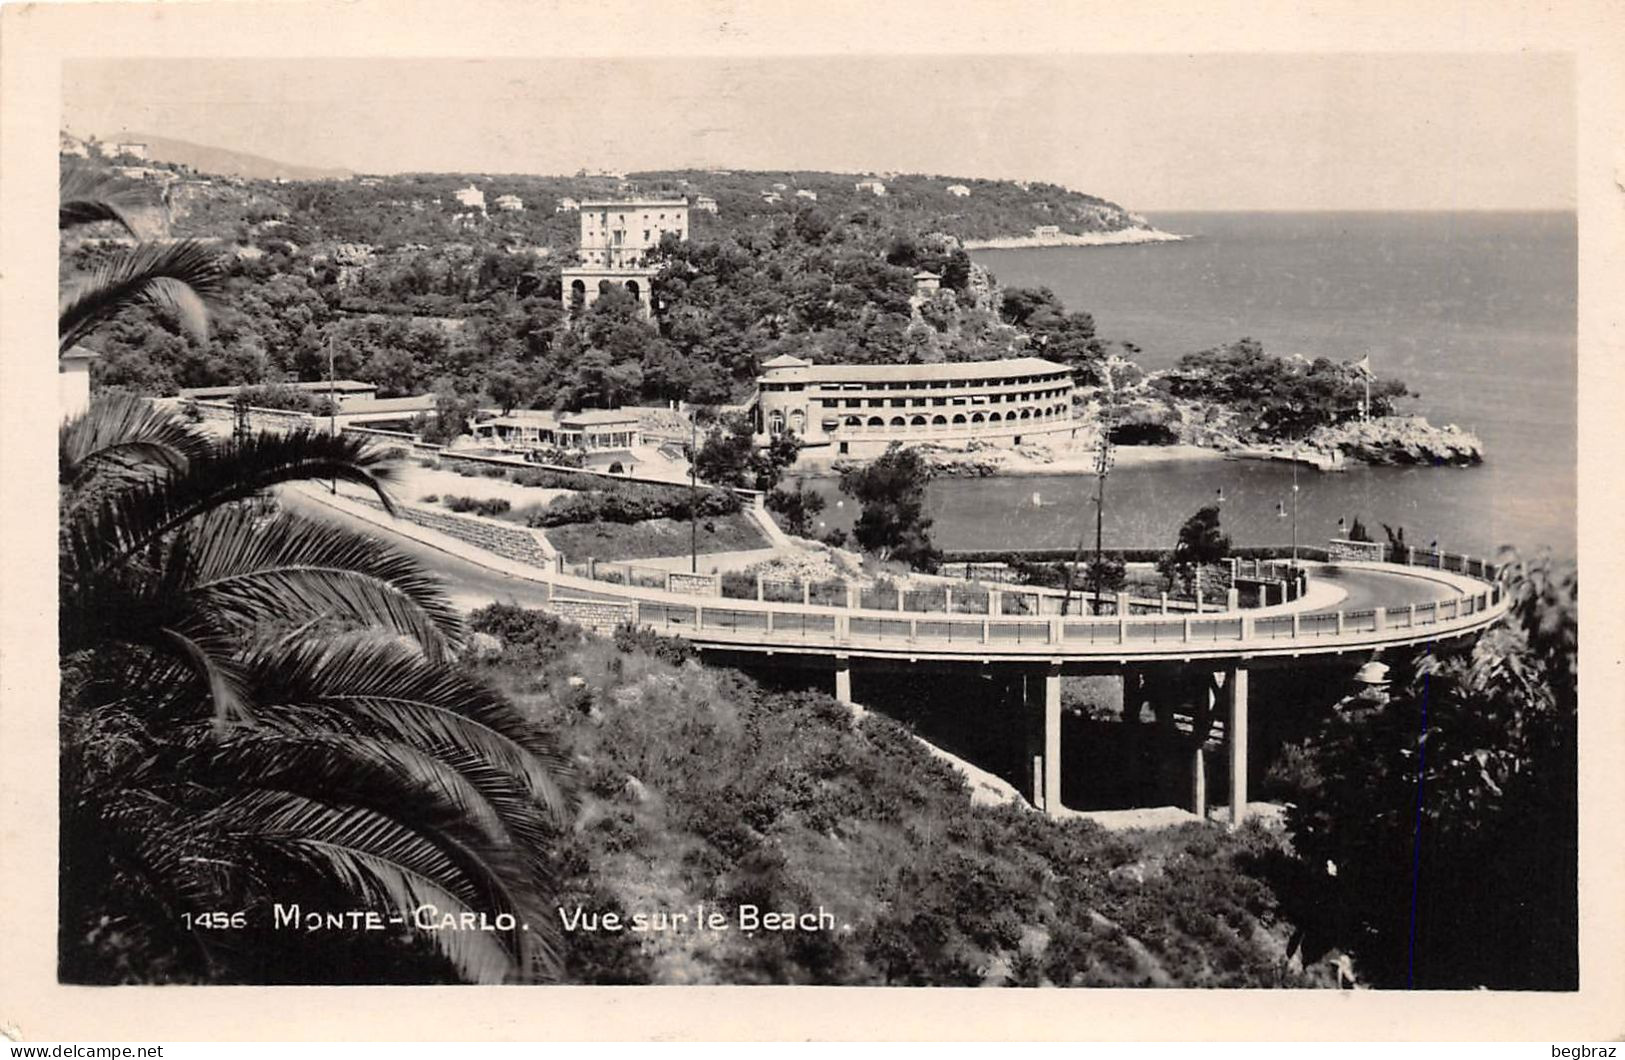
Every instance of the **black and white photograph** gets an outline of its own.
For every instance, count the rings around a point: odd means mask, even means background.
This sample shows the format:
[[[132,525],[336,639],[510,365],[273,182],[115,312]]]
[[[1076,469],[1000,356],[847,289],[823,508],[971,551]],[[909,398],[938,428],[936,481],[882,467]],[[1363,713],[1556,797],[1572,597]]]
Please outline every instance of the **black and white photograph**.
[[[937,988],[1335,993],[1484,992],[1575,997],[1583,979],[1579,611],[1581,358],[1581,58],[1558,48],[1157,48],[1091,53],[1085,7],[1049,51],[861,49],[645,51],[667,9],[627,4],[613,23],[639,46],[437,55],[158,48],[62,55],[55,91],[56,284],[28,264],[58,305],[56,390],[5,394],[56,433],[56,492],[32,498],[58,559],[5,608],[55,645],[54,691],[6,700],[49,728],[54,864],[29,869],[51,893],[53,980],[94,1006],[109,987],[474,986]],[[1588,706],[1615,709],[1618,697],[1587,681]]]

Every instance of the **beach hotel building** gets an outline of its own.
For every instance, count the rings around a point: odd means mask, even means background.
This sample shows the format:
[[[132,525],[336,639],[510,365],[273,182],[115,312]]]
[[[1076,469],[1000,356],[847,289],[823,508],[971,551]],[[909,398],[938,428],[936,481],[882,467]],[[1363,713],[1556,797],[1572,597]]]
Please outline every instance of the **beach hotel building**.
[[[851,365],[815,364],[787,355],[767,361],[758,382],[755,422],[759,443],[788,431],[810,446],[828,446],[833,455],[875,456],[894,442],[963,446],[974,440],[1008,446],[1062,442],[1075,435],[1072,407],[1074,379],[1067,365],[1036,358],[954,363],[895,365]]]

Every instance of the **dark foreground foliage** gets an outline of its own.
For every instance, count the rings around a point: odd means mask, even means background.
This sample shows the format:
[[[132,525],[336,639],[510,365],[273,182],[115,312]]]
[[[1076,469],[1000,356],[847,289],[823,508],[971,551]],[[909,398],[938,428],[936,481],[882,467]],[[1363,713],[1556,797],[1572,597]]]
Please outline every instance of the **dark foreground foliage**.
[[[1463,651],[1396,657],[1392,699],[1355,700],[1326,722],[1294,757],[1294,807],[1288,818],[1299,860],[1282,866],[1281,882],[1310,952],[1334,944],[1354,953],[1363,977],[1379,985],[1417,988],[1574,989],[1578,986],[1577,850],[1577,577],[1574,569],[1544,559],[1512,566],[1513,617]]]
[[[582,637],[549,615],[496,606],[474,614],[470,625],[504,640],[505,650],[479,670],[562,738],[582,773],[585,809],[564,858],[563,914],[689,914],[666,930],[565,933],[566,977],[584,983],[759,983],[1263,986],[1313,984],[1285,961],[1286,935],[1268,885],[1238,866],[1258,862],[1275,840],[1254,828],[1233,835],[1196,825],[1163,833],[1111,834],[1087,822],[1057,823],[1023,808],[973,806],[959,774],[927,752],[900,724],[874,712],[859,718],[826,694],[769,691],[738,673],[675,663],[687,653],[663,639],[623,631],[611,642]],[[834,928],[746,933],[736,919],[745,904],[771,911],[833,914]],[[727,930],[697,930],[693,916],[700,905],[725,914]]]

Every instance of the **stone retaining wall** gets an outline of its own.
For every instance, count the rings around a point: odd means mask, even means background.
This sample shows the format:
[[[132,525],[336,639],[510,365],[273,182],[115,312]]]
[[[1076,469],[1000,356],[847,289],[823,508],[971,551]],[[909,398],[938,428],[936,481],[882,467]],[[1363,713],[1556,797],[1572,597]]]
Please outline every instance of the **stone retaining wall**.
[[[610,635],[620,625],[633,623],[635,606],[630,602],[599,600],[560,599],[555,595],[549,604],[551,611],[561,618],[572,622],[601,635]]]
[[[442,533],[508,559],[550,569],[553,565],[553,555],[535,530],[473,516],[444,512],[398,503],[395,514],[408,521]],[[384,510],[381,502],[369,497],[348,498],[379,510]]]
[[[1329,560],[1333,562],[1342,561],[1366,561],[1381,562],[1385,560],[1388,546],[1378,542],[1356,541],[1341,539],[1332,539],[1328,541],[1327,550]]]
[[[286,410],[250,407],[248,417],[250,427],[256,430],[272,429],[283,430],[315,427],[326,431],[329,422],[327,417],[315,417],[306,413]],[[206,401],[191,401],[204,421],[235,423],[237,416],[235,406],[229,403]],[[176,403],[176,407],[181,409],[185,401]]]

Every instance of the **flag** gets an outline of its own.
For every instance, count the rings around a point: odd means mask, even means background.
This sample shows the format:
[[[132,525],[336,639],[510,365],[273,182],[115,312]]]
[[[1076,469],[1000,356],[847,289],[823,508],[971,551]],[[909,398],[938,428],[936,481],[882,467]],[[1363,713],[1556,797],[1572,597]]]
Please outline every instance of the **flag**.
[[[1361,372],[1367,375],[1371,374],[1370,358],[1368,353],[1360,361],[1356,363],[1354,367]]]

